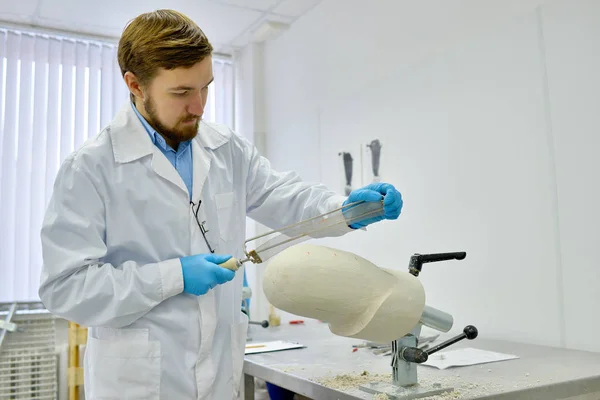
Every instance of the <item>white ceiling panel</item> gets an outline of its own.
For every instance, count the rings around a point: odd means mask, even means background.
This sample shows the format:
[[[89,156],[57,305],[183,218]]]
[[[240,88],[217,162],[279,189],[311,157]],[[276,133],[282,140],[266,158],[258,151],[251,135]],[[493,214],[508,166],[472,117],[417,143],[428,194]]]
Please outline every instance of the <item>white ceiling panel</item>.
[[[212,2],[219,4],[241,7],[254,10],[267,11],[271,8],[275,6],[285,0],[209,0]]]
[[[0,0],[0,20],[4,20],[13,22],[30,23],[32,17],[35,13],[38,5],[38,0],[22,0],[18,1],[12,0]]]
[[[211,7],[199,6],[187,13],[205,32],[211,42],[219,45],[229,43],[250,26],[263,16],[261,12],[240,8],[235,8],[219,5],[212,3]]]
[[[294,18],[280,15],[272,14],[264,14],[264,16],[257,20],[254,24],[250,25],[247,29],[240,34],[231,42],[229,44],[235,48],[240,48],[252,41],[254,31],[260,27],[264,22],[269,21],[278,22],[283,23],[289,25],[294,21]]]
[[[147,0],[143,2],[135,2],[115,0],[90,1],[70,0],[61,0],[61,7],[56,7],[55,0],[41,0],[39,18],[41,24],[72,29],[97,34],[102,31],[106,35],[119,37],[126,23],[139,14],[161,8],[171,8],[179,11],[189,16],[205,31],[210,41],[216,44],[227,44],[237,36],[249,25],[261,17],[261,12],[221,5],[212,1],[201,1],[191,2],[183,0]],[[103,18],[98,18],[99,14]]]
[[[232,52],[232,49],[245,46],[252,37],[252,33],[265,20],[282,22],[290,24],[321,0],[17,0],[0,0],[0,26],[3,21],[10,23],[31,25],[43,28],[111,38],[117,40],[128,21],[142,13],[162,8],[175,9],[189,16],[203,29],[217,52]]]
[[[323,0],[286,0],[271,11],[274,13],[287,16],[296,17],[300,17]]]

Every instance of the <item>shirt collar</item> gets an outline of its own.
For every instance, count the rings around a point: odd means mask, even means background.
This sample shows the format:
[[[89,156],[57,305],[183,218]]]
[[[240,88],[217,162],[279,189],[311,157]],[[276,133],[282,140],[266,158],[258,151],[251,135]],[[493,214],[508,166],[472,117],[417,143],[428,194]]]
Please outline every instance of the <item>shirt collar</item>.
[[[170,146],[166,142],[162,135],[159,134],[147,121],[141,114],[137,109],[131,101],[131,106],[138,118],[141,122],[151,139],[154,144],[160,148],[165,151],[171,151],[177,153],[182,153],[190,145],[190,141],[181,142],[178,147],[178,151],[176,151]]]

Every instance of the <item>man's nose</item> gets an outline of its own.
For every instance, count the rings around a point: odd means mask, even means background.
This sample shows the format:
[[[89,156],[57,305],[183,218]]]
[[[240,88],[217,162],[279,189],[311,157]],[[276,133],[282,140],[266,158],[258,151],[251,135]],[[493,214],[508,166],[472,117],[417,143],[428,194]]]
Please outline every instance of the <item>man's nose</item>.
[[[204,109],[205,103],[203,99],[203,96],[199,94],[198,96],[193,96],[190,103],[188,107],[188,112],[193,115],[202,116]]]

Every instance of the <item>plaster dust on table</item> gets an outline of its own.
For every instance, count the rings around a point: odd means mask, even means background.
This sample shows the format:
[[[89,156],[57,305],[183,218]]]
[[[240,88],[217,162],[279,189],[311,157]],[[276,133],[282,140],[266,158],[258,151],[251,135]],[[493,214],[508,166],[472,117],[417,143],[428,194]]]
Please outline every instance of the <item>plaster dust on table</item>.
[[[343,374],[332,377],[328,377],[317,379],[316,382],[330,388],[334,389],[343,390],[355,388],[361,385],[365,385],[372,382],[391,382],[392,378],[392,374],[369,374],[366,370],[359,374]]]
[[[389,396],[388,395],[384,393],[379,393],[381,394],[374,395],[373,399],[376,400],[390,400]]]
[[[451,391],[453,392],[447,392],[442,394],[426,397],[421,400],[457,400],[462,399],[462,396],[460,392],[456,391]]]
[[[436,377],[432,379],[421,379],[418,385],[424,388],[449,387],[453,388],[452,391],[423,398],[423,400],[452,400],[469,399],[476,395],[490,395],[490,390],[494,389],[494,385],[473,383],[462,380],[456,375],[453,377]],[[350,391],[358,388],[362,385],[379,382],[388,383],[392,382],[392,374],[370,374],[367,370],[359,373],[340,374],[333,376],[328,376],[312,380],[322,385],[336,390],[345,391]],[[373,399],[378,400],[387,400],[391,398],[387,395],[383,394],[374,395]]]
[[[369,374],[366,370],[359,374],[344,374],[318,379],[317,382],[332,389],[343,390],[353,389],[361,385],[377,382],[385,382],[389,383],[393,380],[391,374]],[[427,397],[423,399],[430,400],[457,400],[462,398],[460,392],[456,391],[452,391],[444,394]],[[373,400],[389,400],[390,398],[387,394],[382,393],[380,394],[374,395]]]

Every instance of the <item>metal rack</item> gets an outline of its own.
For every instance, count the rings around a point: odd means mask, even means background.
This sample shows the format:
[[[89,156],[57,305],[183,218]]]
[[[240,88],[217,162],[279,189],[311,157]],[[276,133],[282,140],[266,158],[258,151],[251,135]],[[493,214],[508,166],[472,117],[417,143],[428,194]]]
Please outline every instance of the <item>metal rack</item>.
[[[54,400],[58,398],[58,355],[56,350],[55,317],[45,309],[40,302],[20,302],[18,303],[0,303],[0,399],[27,399]]]

